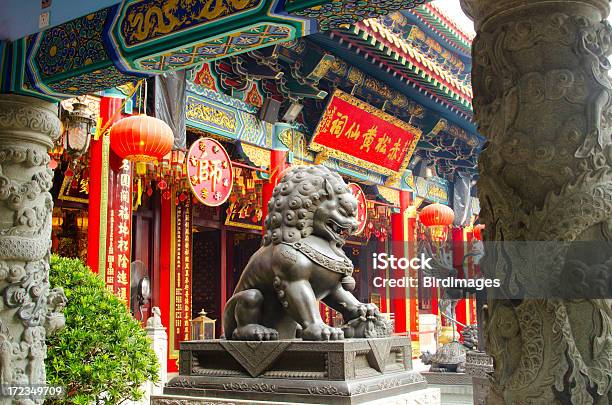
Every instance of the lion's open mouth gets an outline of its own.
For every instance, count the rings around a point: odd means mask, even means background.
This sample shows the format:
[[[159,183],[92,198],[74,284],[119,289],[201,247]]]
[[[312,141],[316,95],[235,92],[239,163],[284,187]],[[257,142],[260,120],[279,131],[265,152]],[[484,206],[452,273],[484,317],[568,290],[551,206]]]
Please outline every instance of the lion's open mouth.
[[[343,225],[339,224],[333,220],[332,221],[331,219],[327,221],[327,227],[333,231],[339,238],[344,239],[348,238],[352,232],[352,226],[350,225]]]

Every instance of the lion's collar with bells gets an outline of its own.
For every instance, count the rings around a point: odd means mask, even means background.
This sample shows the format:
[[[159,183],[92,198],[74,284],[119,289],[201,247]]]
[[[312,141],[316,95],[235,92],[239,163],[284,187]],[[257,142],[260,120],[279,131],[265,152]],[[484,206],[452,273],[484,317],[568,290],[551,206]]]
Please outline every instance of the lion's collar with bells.
[[[348,290],[353,290],[355,286],[355,281],[352,276],[354,267],[351,261],[346,256],[341,260],[331,258],[320,252],[308,244],[300,242],[280,242],[283,244],[289,246],[305,255],[307,257],[312,261],[322,267],[333,272],[341,274],[344,276],[341,282],[343,287]]]

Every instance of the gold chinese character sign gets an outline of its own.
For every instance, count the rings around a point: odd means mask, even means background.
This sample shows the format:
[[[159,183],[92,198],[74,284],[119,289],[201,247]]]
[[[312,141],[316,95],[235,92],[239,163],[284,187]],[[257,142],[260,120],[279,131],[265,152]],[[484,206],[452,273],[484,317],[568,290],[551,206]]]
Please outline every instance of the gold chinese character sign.
[[[223,204],[228,198],[231,192],[233,183],[233,172],[230,158],[226,150],[217,140],[210,138],[201,138],[192,144],[187,156],[187,172],[191,189],[196,198],[203,204],[209,206],[218,206]]]
[[[310,145],[311,149],[317,152],[326,151],[329,155],[345,161],[385,175],[392,175],[406,170],[407,166],[421,136],[421,131],[409,124],[396,118],[340,90],[336,90],[331,98],[324,114],[318,125]]]

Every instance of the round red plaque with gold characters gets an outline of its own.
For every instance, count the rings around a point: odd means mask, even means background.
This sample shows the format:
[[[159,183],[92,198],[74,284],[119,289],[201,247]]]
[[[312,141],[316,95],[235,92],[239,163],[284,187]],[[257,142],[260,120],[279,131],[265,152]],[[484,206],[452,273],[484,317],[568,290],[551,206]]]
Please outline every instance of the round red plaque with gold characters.
[[[359,185],[354,183],[349,183],[348,185],[356,199],[357,199],[358,205],[357,213],[358,227],[357,232],[356,230],[355,235],[359,235],[365,228],[367,221],[367,206],[365,194]]]
[[[187,173],[191,189],[196,198],[203,204],[209,206],[218,206],[223,204],[229,197],[232,189],[233,181],[233,171],[230,158],[226,150],[217,140],[209,138],[199,138],[190,148],[187,157]]]

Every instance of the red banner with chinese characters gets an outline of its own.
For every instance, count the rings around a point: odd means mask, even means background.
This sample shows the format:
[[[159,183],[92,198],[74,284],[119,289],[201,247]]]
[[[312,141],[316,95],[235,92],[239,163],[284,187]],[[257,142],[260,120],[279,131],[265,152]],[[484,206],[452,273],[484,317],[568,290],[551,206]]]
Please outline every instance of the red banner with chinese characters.
[[[336,90],[332,97],[312,139],[311,149],[382,174],[391,175],[405,170],[421,135],[421,131],[406,123],[346,93]]]
[[[123,160],[117,170],[111,170],[109,177],[109,183],[107,229],[107,250],[105,280],[106,288],[117,296],[129,306],[130,288],[131,244],[132,210],[132,164],[127,160]]]
[[[209,206],[220,206],[227,200],[231,192],[233,183],[233,172],[229,156],[224,147],[217,141],[211,138],[200,138],[193,143],[188,152],[187,159],[187,173],[191,190],[197,199],[203,204]]]
[[[172,309],[174,321],[173,330],[171,334],[171,344],[172,349],[179,351],[180,341],[190,340],[191,301],[192,299],[191,282],[192,272],[192,254],[191,250],[192,246],[192,231],[191,227],[192,223],[192,202],[191,197],[182,199],[181,202],[180,194],[176,196],[177,206],[176,205],[175,241],[175,270],[171,280],[173,287],[173,305]]]

